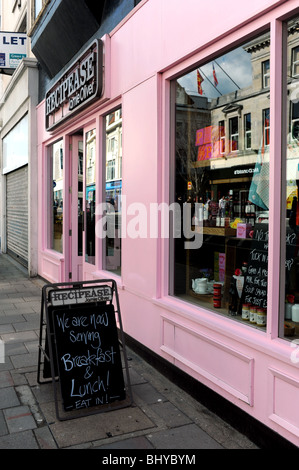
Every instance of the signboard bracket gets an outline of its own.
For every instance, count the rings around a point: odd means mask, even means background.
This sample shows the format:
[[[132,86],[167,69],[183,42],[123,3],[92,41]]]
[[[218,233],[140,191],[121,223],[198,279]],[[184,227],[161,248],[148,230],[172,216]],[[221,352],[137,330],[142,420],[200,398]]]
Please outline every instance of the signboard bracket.
[[[128,363],[121,317],[119,300],[116,282],[111,279],[57,283],[44,285],[42,290],[37,379],[38,384],[53,383],[53,388],[56,413],[58,420],[62,421],[105,412],[131,406],[133,402]],[[86,377],[92,377],[89,382],[85,381]]]

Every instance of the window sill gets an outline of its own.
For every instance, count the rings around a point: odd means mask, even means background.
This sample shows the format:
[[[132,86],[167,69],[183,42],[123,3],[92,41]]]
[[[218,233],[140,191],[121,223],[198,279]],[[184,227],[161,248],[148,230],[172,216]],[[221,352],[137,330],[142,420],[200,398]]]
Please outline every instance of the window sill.
[[[248,347],[268,355],[291,365],[291,357],[293,352],[293,348],[288,340],[281,338],[271,338],[270,334],[258,328],[253,327],[242,321],[235,321],[231,318],[208,310],[201,306],[192,304],[175,297],[167,296],[162,298],[151,300],[154,304],[165,311],[160,315],[174,322],[182,323],[185,319],[188,323],[191,321],[199,327],[203,327],[208,329],[219,335],[225,336],[230,341],[234,341]]]

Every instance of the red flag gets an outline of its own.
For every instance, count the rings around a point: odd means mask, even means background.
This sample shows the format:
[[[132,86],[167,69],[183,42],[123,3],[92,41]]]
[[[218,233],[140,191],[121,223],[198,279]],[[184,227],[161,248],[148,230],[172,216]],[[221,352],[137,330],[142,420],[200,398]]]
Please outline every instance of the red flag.
[[[203,93],[202,87],[201,85],[204,80],[199,71],[198,69],[197,71],[197,80],[198,92],[201,96]]]
[[[214,65],[213,63],[213,72],[214,82],[215,88],[218,84],[218,81],[215,70]]]

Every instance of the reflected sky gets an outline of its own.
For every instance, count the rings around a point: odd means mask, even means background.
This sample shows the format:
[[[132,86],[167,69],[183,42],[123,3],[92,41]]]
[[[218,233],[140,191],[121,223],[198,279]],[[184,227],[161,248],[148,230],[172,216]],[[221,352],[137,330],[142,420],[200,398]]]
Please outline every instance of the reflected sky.
[[[197,84],[197,70],[199,70],[204,80],[202,83],[203,97],[211,99],[219,97],[235,91],[239,89],[243,89],[252,85],[252,73],[251,54],[245,51],[243,47],[240,47],[208,63],[197,68],[193,71],[177,80],[189,95],[198,95]],[[214,85],[213,70],[213,64],[214,66],[218,82],[217,86]]]

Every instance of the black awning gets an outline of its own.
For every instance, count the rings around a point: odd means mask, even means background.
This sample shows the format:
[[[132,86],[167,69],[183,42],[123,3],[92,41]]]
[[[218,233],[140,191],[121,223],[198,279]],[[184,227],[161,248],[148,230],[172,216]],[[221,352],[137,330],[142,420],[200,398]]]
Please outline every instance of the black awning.
[[[105,4],[105,0],[97,0],[96,2],[89,0],[57,0],[50,3],[40,22],[32,35],[31,40],[32,51],[49,77],[53,78],[75,55],[98,30],[102,20],[102,16]]]

